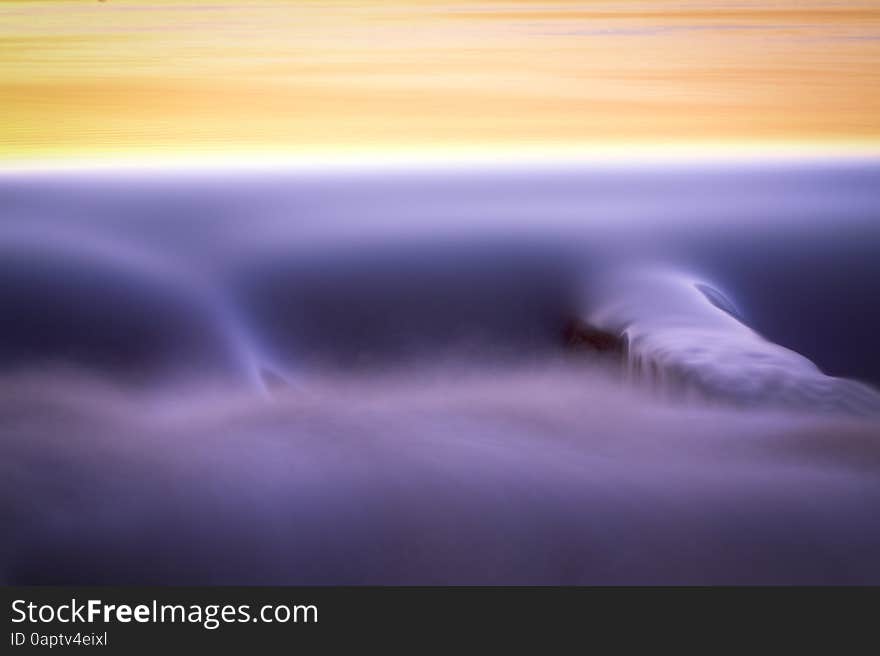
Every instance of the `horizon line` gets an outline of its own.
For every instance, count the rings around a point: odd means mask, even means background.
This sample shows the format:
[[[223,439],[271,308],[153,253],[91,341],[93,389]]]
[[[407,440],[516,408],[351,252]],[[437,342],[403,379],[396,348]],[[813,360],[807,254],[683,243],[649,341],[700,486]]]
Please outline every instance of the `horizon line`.
[[[880,159],[880,140],[869,142],[722,142],[698,144],[658,144],[578,145],[563,147],[500,146],[496,147],[359,150],[352,149],[303,151],[297,154],[279,151],[252,150],[228,151],[222,153],[188,152],[153,154],[140,153],[62,154],[47,156],[0,156],[0,174],[33,172],[98,171],[108,169],[114,171],[162,170],[175,171],[227,171],[388,169],[405,168],[427,169],[463,166],[477,168],[518,168],[526,166],[589,165],[595,166],[673,164],[784,163],[794,161],[854,161]]]

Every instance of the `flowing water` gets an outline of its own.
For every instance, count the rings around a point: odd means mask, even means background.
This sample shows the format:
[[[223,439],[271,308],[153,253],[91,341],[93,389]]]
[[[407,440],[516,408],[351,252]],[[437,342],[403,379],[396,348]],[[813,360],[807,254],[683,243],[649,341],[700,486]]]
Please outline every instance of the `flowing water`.
[[[4,580],[15,583],[511,583],[880,582],[880,348],[880,162],[866,159],[420,167],[416,168],[10,171],[0,178],[0,425]]]

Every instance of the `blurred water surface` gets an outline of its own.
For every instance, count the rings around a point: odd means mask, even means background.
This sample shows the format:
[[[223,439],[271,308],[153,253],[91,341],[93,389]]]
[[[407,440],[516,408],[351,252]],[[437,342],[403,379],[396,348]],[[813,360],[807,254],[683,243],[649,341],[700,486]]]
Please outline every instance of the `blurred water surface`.
[[[3,579],[15,583],[863,583],[880,581],[877,393],[880,278],[880,164],[868,159],[733,163],[469,167],[432,169],[75,171],[5,172],[0,179],[0,464]]]

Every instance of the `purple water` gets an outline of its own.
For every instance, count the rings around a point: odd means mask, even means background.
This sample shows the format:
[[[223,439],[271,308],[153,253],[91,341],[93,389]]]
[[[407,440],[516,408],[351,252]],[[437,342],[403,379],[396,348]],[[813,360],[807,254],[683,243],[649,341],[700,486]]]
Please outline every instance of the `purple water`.
[[[7,172],[0,179],[0,426],[3,541],[0,572],[9,583],[880,583],[880,351],[874,343],[880,323],[880,163],[868,159],[757,163],[520,166],[419,169]]]

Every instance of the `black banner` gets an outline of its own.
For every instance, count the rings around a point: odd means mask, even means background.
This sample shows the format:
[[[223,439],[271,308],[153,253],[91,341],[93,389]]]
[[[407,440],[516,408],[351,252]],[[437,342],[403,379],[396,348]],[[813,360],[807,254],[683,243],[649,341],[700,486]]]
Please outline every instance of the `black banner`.
[[[691,640],[709,630],[723,643],[753,635],[802,638],[828,628],[836,621],[840,639],[850,639],[872,626],[873,609],[879,599],[877,589],[733,588],[412,588],[204,587],[200,588],[140,587],[3,587],[6,653],[94,649],[114,653],[183,653],[193,650],[256,650],[381,645],[417,640],[409,646],[420,649],[438,643],[465,645],[475,636],[494,641],[545,640],[583,640],[585,647],[598,639],[611,640],[618,646],[639,644],[645,639]]]

